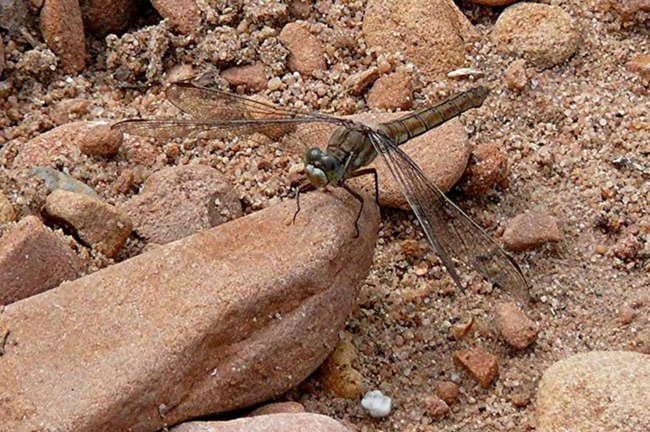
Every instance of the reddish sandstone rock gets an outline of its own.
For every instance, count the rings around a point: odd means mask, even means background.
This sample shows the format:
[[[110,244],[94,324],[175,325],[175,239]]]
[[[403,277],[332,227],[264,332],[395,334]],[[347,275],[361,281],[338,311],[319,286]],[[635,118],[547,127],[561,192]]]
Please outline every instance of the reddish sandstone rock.
[[[335,420],[319,414],[306,413],[298,414],[277,414],[260,416],[249,418],[242,418],[230,421],[196,422],[185,423],[171,429],[170,432],[353,432]]]
[[[466,371],[472,378],[485,388],[489,387],[495,379],[498,373],[498,365],[496,357],[479,347],[454,352],[453,357],[454,363],[459,367]]]
[[[82,15],[78,0],[46,0],[41,10],[40,19],[40,28],[46,43],[59,58],[63,69],[67,73],[77,73],[82,71],[85,67],[86,47]]]
[[[315,70],[326,70],[326,64],[324,51],[319,40],[300,24],[296,23],[288,23],[282,30],[280,34],[280,38],[287,46],[290,52],[290,55],[287,61],[287,65],[290,70],[295,71],[307,76],[311,75]]]
[[[28,216],[22,220],[0,239],[0,305],[11,303],[53,288],[65,281],[71,281],[76,279],[82,274],[84,267],[83,263],[71,249],[58,236],[53,233],[37,218],[33,216]]]
[[[190,34],[197,31],[201,22],[201,15],[195,0],[152,0],[151,3],[155,9],[159,12],[162,17],[168,19],[172,27],[182,34]]]
[[[260,91],[266,88],[268,81],[265,74],[265,68],[263,62],[257,62],[251,65],[235,67],[226,70],[221,73],[221,77],[225,79],[231,86],[237,86],[242,85],[252,91]]]
[[[91,196],[57,189],[47,197],[44,210],[47,217],[72,228],[83,242],[110,258],[115,257],[122,249],[126,240],[132,231],[132,223],[128,217],[111,205]]]
[[[0,334],[10,333],[1,362],[2,404],[0,424],[6,431],[23,432],[42,430],[110,432],[153,431],[189,419],[251,406],[281,394],[304,380],[321,364],[335,344],[355,301],[358,288],[369,272],[379,223],[378,210],[369,197],[359,224],[360,236],[356,238],[354,225],[359,203],[343,191],[305,193],[295,224],[290,224],[296,207],[292,200],[166,245],[31,298],[9,305],[0,316]],[[257,421],[275,416],[258,416],[246,420]]]
[[[520,349],[524,349],[536,340],[539,329],[536,323],[526,316],[522,310],[513,302],[501,302],[495,307],[494,314],[494,322],[496,327],[500,334],[510,346]]]
[[[284,413],[305,413],[305,407],[301,403],[288,401],[290,402],[280,402],[270,403],[262,406],[250,412],[247,416],[249,417],[265,415]]]
[[[503,235],[503,241],[507,249],[515,251],[519,251],[533,249],[540,247],[546,243],[551,242],[556,242],[560,240],[560,232],[555,217],[545,214],[537,212],[527,212],[513,218],[507,225]]]
[[[374,110],[391,110],[400,109],[405,110],[411,108],[412,104],[412,96],[413,88],[410,74],[403,72],[396,72],[380,78],[374,83],[367,96],[368,106]]]
[[[399,51],[403,53],[408,61],[411,61],[417,65],[425,80],[445,77],[448,72],[462,66],[465,61],[465,42],[475,37],[475,32],[471,24],[451,0],[434,0],[425,2],[418,0],[369,0],[363,20],[362,31],[369,46],[378,49],[382,52],[388,51],[392,52]]]
[[[233,188],[220,172],[208,166],[197,164],[167,168],[152,175],[146,180],[140,193],[125,203],[121,208],[133,221],[135,230],[141,236],[151,242],[163,244],[182,238],[201,230],[210,228],[241,216],[242,211],[240,202]]]

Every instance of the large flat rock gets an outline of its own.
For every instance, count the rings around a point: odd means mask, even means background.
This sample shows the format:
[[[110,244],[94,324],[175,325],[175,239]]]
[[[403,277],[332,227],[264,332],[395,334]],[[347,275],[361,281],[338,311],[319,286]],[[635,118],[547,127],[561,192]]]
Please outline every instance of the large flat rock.
[[[356,239],[354,223],[359,203],[339,189],[333,193],[315,192],[302,196],[302,209],[295,224],[290,224],[296,205],[291,201],[180,240],[36,296],[9,305],[0,316],[0,339],[9,332],[0,362],[0,432],[56,431],[61,432],[149,432],[198,416],[240,408],[264,401],[300,383],[324,360],[335,344],[353,305],[358,288],[370,269],[378,225],[378,210],[369,196],[359,226],[361,235]]]

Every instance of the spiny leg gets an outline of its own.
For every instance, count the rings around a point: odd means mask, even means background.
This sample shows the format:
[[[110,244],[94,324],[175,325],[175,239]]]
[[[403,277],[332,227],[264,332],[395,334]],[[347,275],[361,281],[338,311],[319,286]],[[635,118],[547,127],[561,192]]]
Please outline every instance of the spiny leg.
[[[375,200],[378,206],[379,206],[379,193],[378,174],[376,169],[374,168],[366,168],[364,169],[358,170],[353,173],[352,172],[351,178],[360,177],[360,176],[372,174],[374,176],[375,194]]]
[[[362,196],[357,192],[348,186],[347,184],[343,183],[342,186],[345,190],[355,197],[356,199],[360,201],[361,204],[355,222],[355,229],[356,231],[355,238],[359,237],[360,233],[358,225],[363,209],[364,205],[364,200]]]
[[[315,190],[315,186],[308,181],[306,180],[296,188],[296,196],[297,208],[292,219],[292,224],[295,223],[296,218],[301,209],[300,202],[300,194],[306,192],[313,190]]]

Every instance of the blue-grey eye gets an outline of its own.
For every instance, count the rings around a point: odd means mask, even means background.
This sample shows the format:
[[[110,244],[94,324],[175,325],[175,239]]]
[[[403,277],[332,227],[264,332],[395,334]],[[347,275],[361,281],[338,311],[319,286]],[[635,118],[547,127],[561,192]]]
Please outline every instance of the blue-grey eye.
[[[305,156],[305,162],[308,164],[312,164],[320,160],[322,155],[322,151],[318,148],[312,148],[307,151],[307,152]]]
[[[321,165],[324,171],[328,172],[329,171],[333,171],[336,169],[337,165],[337,161],[333,156],[329,155],[325,155],[321,157]]]

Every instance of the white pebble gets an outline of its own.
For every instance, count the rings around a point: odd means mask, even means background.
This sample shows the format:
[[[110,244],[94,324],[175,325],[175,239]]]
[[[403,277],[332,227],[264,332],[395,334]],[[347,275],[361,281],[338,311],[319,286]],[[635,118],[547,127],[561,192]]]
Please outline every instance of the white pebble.
[[[368,411],[370,415],[375,418],[384,417],[390,414],[392,401],[390,397],[386,396],[379,390],[374,390],[365,394],[361,402],[362,407]]]

